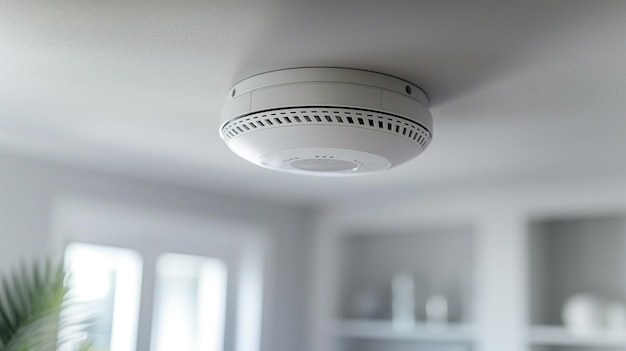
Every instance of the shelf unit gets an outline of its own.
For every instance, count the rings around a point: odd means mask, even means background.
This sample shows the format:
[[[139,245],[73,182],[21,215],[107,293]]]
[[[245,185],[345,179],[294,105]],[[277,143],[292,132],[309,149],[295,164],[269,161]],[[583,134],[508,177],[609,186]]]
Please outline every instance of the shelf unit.
[[[529,344],[536,346],[542,346],[588,348],[615,348],[626,349],[626,335],[615,335],[608,333],[596,333],[585,335],[580,335],[572,334],[564,328],[559,326],[534,326],[529,330],[528,340]]]
[[[562,309],[570,297],[582,293],[596,295],[610,302],[626,300],[626,188],[599,182],[574,182],[512,187],[498,187],[421,199],[387,207],[337,211],[321,225],[316,254],[319,264],[316,277],[314,351],[450,351],[454,350],[493,351],[626,351],[626,335],[604,332],[593,334],[575,334],[562,320]],[[416,291],[417,313],[417,328],[405,333],[395,331],[390,320],[390,278],[400,270],[408,270],[416,276],[416,285],[426,287],[424,291]],[[430,290],[435,285],[447,287],[451,309],[448,330],[437,334],[424,327],[423,297],[439,292]],[[371,290],[385,303],[376,312],[364,315],[356,312],[352,302],[359,289]]]
[[[340,340],[344,350],[383,350],[400,351],[407,347],[419,350],[423,347],[433,350],[471,350],[475,338],[471,327],[472,315],[473,239],[471,230],[466,228],[422,230],[380,233],[376,232],[360,232],[342,236],[339,242],[340,271],[338,289],[341,297],[337,308],[334,326],[334,337]],[[416,326],[410,330],[401,332],[394,329],[391,320],[391,283],[393,276],[400,272],[409,272],[415,279]],[[435,294],[444,296],[448,302],[449,324],[439,327],[429,326],[424,323],[426,319],[425,302],[428,297]],[[362,291],[369,291],[374,307],[365,316],[358,312],[354,302]]]
[[[529,233],[529,287],[530,323],[528,341],[533,350],[626,350],[626,329],[617,335],[606,331],[572,334],[563,323],[562,311],[568,298],[576,294],[583,293],[601,298],[606,298],[626,304],[626,221],[620,216],[584,218],[547,219],[531,223]]]
[[[432,327],[425,324],[417,324],[413,329],[404,331],[399,331],[395,329],[390,321],[384,320],[342,320],[337,322],[334,328],[336,337],[355,339],[399,340],[410,341],[416,341],[438,343],[459,343],[468,344],[473,342],[474,338],[474,331],[472,327],[468,325],[456,324]]]

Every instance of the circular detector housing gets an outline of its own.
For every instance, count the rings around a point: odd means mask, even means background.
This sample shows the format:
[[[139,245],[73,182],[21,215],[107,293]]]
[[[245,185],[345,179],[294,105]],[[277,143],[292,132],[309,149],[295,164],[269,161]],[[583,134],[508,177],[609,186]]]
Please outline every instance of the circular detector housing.
[[[229,91],[228,100],[222,112],[221,136],[233,152],[253,163],[266,168],[293,173],[317,175],[344,176],[372,173],[399,165],[419,155],[430,143],[432,136],[432,117],[428,108],[428,98],[419,87],[398,78],[374,72],[342,68],[296,68],[270,72],[254,76],[240,82]]]

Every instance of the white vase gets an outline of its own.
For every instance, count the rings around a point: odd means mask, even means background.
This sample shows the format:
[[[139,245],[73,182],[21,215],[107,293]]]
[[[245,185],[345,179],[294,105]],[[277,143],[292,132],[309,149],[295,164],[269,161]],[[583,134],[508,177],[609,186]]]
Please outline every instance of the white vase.
[[[395,275],[392,280],[392,321],[394,329],[398,331],[407,331],[412,329],[415,324],[415,281],[413,277],[410,273],[403,272]]]

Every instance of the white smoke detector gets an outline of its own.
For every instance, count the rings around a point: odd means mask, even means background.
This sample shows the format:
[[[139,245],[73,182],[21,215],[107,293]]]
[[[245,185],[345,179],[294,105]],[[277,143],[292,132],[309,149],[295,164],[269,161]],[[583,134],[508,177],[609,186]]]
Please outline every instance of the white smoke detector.
[[[266,168],[288,172],[304,174],[343,176],[371,173],[394,167],[419,155],[428,145],[432,137],[432,117],[429,111],[427,97],[421,89],[410,83],[394,77],[374,72],[341,68],[297,68],[270,72],[254,76],[240,82],[231,89],[227,103],[222,113],[221,137],[236,154],[253,163]]]

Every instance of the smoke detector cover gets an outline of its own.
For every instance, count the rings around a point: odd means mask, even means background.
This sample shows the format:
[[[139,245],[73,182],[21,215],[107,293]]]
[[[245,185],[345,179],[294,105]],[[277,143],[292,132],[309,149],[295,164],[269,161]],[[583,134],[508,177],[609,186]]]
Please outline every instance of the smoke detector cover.
[[[341,68],[296,68],[260,74],[240,82],[231,89],[227,103],[222,113],[221,137],[236,154],[253,163],[270,169],[303,174],[343,176],[372,173],[399,165],[419,155],[429,145],[432,135],[432,120],[425,93],[415,85],[397,78],[374,72]]]

